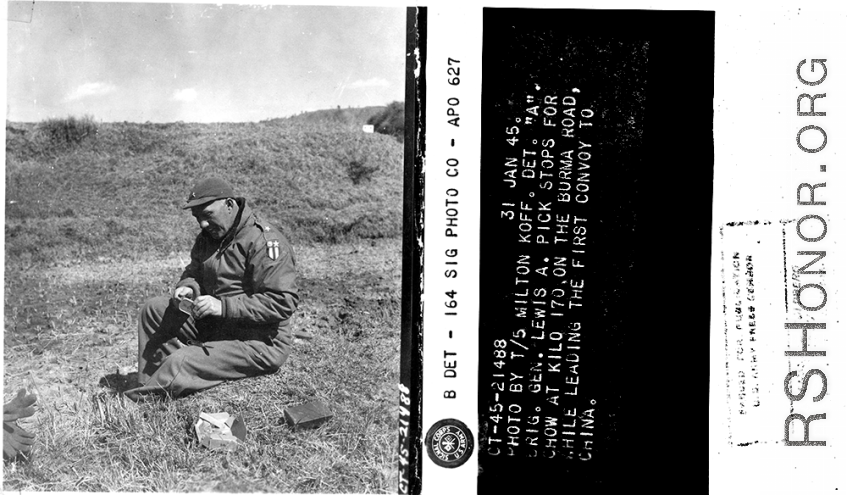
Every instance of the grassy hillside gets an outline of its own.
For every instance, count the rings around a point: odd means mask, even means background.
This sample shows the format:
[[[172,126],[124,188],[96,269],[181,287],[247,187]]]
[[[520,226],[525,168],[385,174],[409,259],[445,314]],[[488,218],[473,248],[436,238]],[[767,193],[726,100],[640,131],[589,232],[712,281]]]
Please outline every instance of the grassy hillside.
[[[23,386],[38,396],[38,412],[20,423],[38,436],[30,459],[4,465],[3,490],[96,491],[153,491],[396,492],[397,390],[399,359],[402,145],[390,136],[360,133],[360,124],[320,118],[328,112],[250,124],[100,124],[97,133],[75,145],[53,142],[34,124],[7,124],[4,399]],[[296,340],[290,359],[277,374],[229,383],[176,400],[135,404],[122,398],[136,368],[137,311],[146,298],[169,294],[185,262],[198,226],[181,208],[190,185],[207,173],[222,176],[292,239],[298,265],[301,303],[292,326],[312,337]],[[197,444],[192,428],[200,411],[240,414],[250,430],[246,441],[233,454],[210,452]],[[282,421],[283,408],[315,399],[325,402],[336,416],[317,430],[296,432]]]
[[[353,108],[341,108],[321,110],[309,112],[304,112],[294,116],[282,119],[274,119],[264,122],[280,122],[285,121],[300,124],[330,123],[334,125],[339,125],[348,130],[355,131],[360,131],[362,126],[367,123],[370,118],[384,111],[386,107],[371,106],[373,107]]]
[[[320,119],[335,114],[335,110],[259,123],[231,124],[100,124],[97,135],[71,147],[52,144],[34,125],[7,125],[6,177],[6,256],[44,261],[69,257],[93,259],[114,254],[103,240],[122,245],[128,256],[153,252],[164,254],[182,249],[193,239],[192,219],[180,209],[192,184],[200,177],[217,174],[231,182],[238,192],[296,242],[336,242],[397,237],[401,233],[402,147],[386,135],[361,133],[361,126]]]

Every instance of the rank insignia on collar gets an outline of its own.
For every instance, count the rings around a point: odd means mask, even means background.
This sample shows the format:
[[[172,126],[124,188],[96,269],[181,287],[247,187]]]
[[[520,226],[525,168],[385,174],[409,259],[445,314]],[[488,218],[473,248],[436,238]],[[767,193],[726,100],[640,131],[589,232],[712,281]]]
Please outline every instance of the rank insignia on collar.
[[[268,257],[272,260],[277,260],[280,254],[279,247],[279,241],[267,241],[267,251]]]

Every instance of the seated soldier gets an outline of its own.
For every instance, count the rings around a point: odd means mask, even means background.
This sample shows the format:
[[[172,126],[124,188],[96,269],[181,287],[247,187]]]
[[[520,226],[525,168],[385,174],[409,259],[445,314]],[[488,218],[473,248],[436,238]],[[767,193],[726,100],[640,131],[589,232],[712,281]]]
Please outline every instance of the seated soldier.
[[[169,394],[174,397],[215,386],[224,381],[275,372],[286,361],[292,342],[289,320],[297,307],[296,271],[292,248],[280,232],[262,219],[247,205],[245,198],[237,197],[227,183],[216,177],[201,181],[193,188],[184,209],[190,209],[201,228],[191,251],[191,261],[183,272],[171,297],[155,297],[144,303],[139,316],[138,367],[139,387],[126,391],[124,395],[136,401],[146,394]]]

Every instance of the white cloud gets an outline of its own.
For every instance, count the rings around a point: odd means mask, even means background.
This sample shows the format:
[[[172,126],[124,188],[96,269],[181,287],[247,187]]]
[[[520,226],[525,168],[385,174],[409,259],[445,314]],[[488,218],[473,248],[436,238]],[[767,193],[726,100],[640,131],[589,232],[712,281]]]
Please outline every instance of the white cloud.
[[[81,85],[69,93],[65,98],[66,101],[73,101],[92,96],[101,96],[116,91],[117,87],[109,83],[99,82],[89,82]]]
[[[351,89],[355,89],[373,87],[387,87],[391,84],[387,80],[382,78],[375,77],[370,79],[364,80],[358,80],[346,86]]]
[[[186,88],[175,91],[172,99],[176,101],[186,102],[190,102],[196,100],[198,95],[196,89],[192,88]]]

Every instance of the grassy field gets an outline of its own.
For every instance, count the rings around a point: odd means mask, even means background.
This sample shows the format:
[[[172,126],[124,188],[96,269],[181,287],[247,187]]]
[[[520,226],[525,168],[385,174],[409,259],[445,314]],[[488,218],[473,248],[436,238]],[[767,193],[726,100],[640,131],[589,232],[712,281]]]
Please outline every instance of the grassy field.
[[[7,124],[4,397],[7,401],[22,386],[38,395],[38,413],[20,424],[39,436],[29,460],[5,464],[3,490],[124,491],[396,492],[397,390],[399,359],[402,145],[389,136],[361,133],[360,126],[376,109],[353,109],[250,124],[100,124],[97,135],[73,146],[47,141],[33,124]],[[136,366],[137,309],[147,297],[168,294],[186,261],[197,224],[180,206],[191,183],[208,173],[222,176],[293,240],[300,276],[301,303],[293,327],[313,334],[311,339],[298,339],[287,364],[274,375],[232,382],[180,399],[136,404],[120,396]],[[233,453],[212,452],[198,445],[192,427],[200,411],[240,413],[248,426],[248,439]],[[325,401],[336,416],[316,430],[294,431],[283,422],[283,408],[314,399]]]

